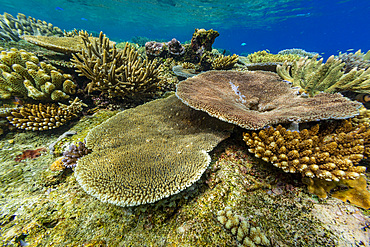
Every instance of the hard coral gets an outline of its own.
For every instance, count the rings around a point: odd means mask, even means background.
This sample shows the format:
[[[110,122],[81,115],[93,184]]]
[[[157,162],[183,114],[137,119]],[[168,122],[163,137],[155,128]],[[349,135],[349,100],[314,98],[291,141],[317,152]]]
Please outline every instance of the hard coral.
[[[353,53],[341,53],[338,55],[338,59],[342,60],[345,64],[344,68],[344,72],[347,73],[351,71],[351,70],[355,68],[360,69],[365,69],[365,70],[370,67],[370,51],[367,52],[369,53],[364,54],[360,51],[362,50],[358,50],[357,52]],[[369,57],[366,56],[366,54],[368,54]]]
[[[63,157],[62,162],[64,167],[68,168],[72,168],[75,167],[78,159],[90,153],[92,151],[86,147],[84,142],[79,142],[78,145],[71,145],[67,151],[63,152]]]
[[[251,63],[264,63],[279,62],[283,62],[287,61],[288,62],[292,62],[297,60],[301,57],[299,55],[293,54],[273,54],[268,51],[264,50],[263,51],[259,51],[248,55],[247,58]]]
[[[86,89],[90,93],[96,90],[103,92],[108,93],[110,97],[125,97],[132,96],[136,94],[149,94],[156,90],[159,82],[159,73],[157,60],[150,61],[146,58],[142,60],[135,48],[126,43],[124,50],[117,50],[115,46],[110,45],[108,38],[101,32],[98,40],[91,40],[86,32],[80,32],[80,36],[84,42],[84,48],[80,53],[74,54],[71,61],[75,64],[76,70],[81,76],[85,76],[91,80]]]
[[[339,123],[333,122],[320,125],[316,125],[310,129],[304,129],[300,132],[287,130],[280,125],[275,128],[271,127],[257,132],[252,132],[244,133],[244,140],[247,144],[250,152],[255,154],[255,156],[273,164],[287,172],[295,173],[298,172],[307,177],[338,181],[345,179],[356,179],[367,170],[364,166],[353,166],[359,163],[362,159],[368,157],[364,155],[369,152],[370,136],[369,124],[360,124],[354,127],[350,121],[346,120]]]
[[[76,86],[72,80],[72,76],[68,74],[62,74],[54,66],[39,61],[39,59],[32,53],[12,48],[10,51],[2,50],[0,57],[0,97],[6,99],[15,96],[26,98],[31,98],[40,101],[62,101],[69,98],[70,94],[74,94],[76,90]]]
[[[233,66],[237,63],[239,56],[234,54],[235,55],[229,56],[224,56],[222,55],[215,58],[212,62],[212,68],[218,70],[225,70],[233,68]]]
[[[195,53],[200,54],[206,51],[210,51],[212,50],[212,46],[215,40],[219,35],[219,33],[218,32],[211,29],[210,30],[200,29],[195,29],[195,31],[193,34],[191,41],[191,45],[190,45],[192,49]]]
[[[204,113],[192,109],[184,105],[173,95],[166,98],[155,100],[140,106],[121,112],[90,131],[86,138],[86,146],[92,149],[92,153],[80,158],[75,169],[75,175],[78,182],[87,193],[96,197],[100,200],[122,206],[131,206],[154,202],[178,193],[196,182],[202,175],[212,160],[207,152],[211,151],[219,142],[228,137],[233,126],[208,116]]]
[[[201,110],[224,121],[235,124],[247,129],[251,129],[255,130],[260,129],[267,125],[292,122],[306,122],[327,119],[342,119],[352,117],[359,114],[358,109],[361,105],[360,103],[351,101],[339,94],[320,94],[312,98],[304,98],[297,95],[297,90],[291,88],[287,83],[283,81],[274,73],[258,71],[252,72],[224,71],[209,71],[193,77],[179,83],[177,87],[176,95],[186,104],[195,109]]]
[[[60,106],[53,104],[47,104],[45,105],[41,103],[37,104],[26,104],[21,107],[16,109],[10,113],[12,115],[7,117],[10,123],[14,125],[16,128],[21,129],[36,131],[40,131],[52,129],[57,128],[61,126],[73,118],[77,117],[79,112],[81,112],[83,106],[88,106],[83,103],[77,98],[73,101],[70,101],[70,105],[59,104]]]
[[[26,150],[21,154],[16,156],[15,161],[19,162],[26,159],[34,159],[40,156],[41,156],[42,152],[44,152],[48,150],[44,147],[33,150]]]
[[[311,59],[305,58],[300,58],[299,61],[295,61],[291,67],[286,62],[281,66],[277,66],[277,72],[281,78],[290,82],[296,87],[300,87],[308,92],[311,97],[321,92],[333,93],[347,90],[362,93],[370,93],[370,68],[366,69],[367,70],[354,68],[349,73],[344,73],[343,70],[345,63],[338,59],[334,58],[334,56],[329,57],[325,63],[323,63],[323,59],[317,60],[317,55]]]

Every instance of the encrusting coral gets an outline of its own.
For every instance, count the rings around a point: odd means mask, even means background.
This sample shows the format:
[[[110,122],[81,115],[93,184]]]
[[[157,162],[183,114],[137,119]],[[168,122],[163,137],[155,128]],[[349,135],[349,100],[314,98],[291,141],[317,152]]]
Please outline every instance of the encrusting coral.
[[[17,18],[15,18],[10,14],[5,12],[3,15],[0,15],[0,40],[11,41],[11,40],[16,41],[20,40],[19,36],[24,35],[52,36],[63,36],[63,31],[59,28],[54,26],[50,23],[44,21],[38,20],[29,16],[28,19],[23,13],[18,13]]]
[[[212,60],[212,68],[218,70],[225,70],[233,68],[233,67],[238,61],[239,56],[234,54],[235,55],[229,56],[231,55],[225,56],[221,55]]]
[[[92,81],[86,87],[89,93],[97,90],[108,93],[110,97],[124,97],[131,96],[135,94],[147,94],[151,93],[157,89],[159,80],[159,66],[156,60],[149,61],[147,58],[141,58],[135,48],[126,43],[124,50],[117,50],[115,45],[111,46],[107,37],[101,32],[98,40],[91,40],[86,32],[80,32],[80,36],[84,42],[84,48],[80,53],[74,54],[71,61],[75,64],[76,70],[81,76],[85,76]]]
[[[305,58],[301,58],[297,61],[294,62],[292,66],[285,63],[281,66],[277,65],[277,72],[281,78],[292,83],[292,86],[296,87],[300,87],[306,91],[311,97],[321,92],[333,93],[347,90],[362,93],[370,93],[370,68],[366,69],[367,70],[354,68],[347,73],[344,73],[344,69],[345,63],[331,55],[324,64],[323,59],[317,60],[317,55],[311,59]]]
[[[244,133],[244,140],[248,146],[250,152],[255,154],[255,156],[273,164],[273,165],[282,169],[286,172],[295,173],[300,173],[309,178],[315,178],[337,181],[347,179],[358,179],[360,175],[364,173],[367,167],[362,166],[355,166],[364,158],[368,157],[370,149],[370,130],[368,124],[361,124],[354,126],[349,120],[343,120],[339,123],[334,121],[327,123],[318,124],[309,129],[304,129],[299,132],[295,131],[288,131],[280,125],[275,128],[271,127],[257,132],[250,132]]]
[[[87,105],[83,103],[77,97],[74,101],[70,101],[70,105],[66,105],[59,103],[59,106],[52,104],[47,104],[45,105],[41,103],[37,104],[26,104],[10,113],[12,115],[7,117],[10,123],[14,125],[16,128],[21,129],[36,131],[41,131],[58,128],[72,119],[78,116],[78,113],[82,112],[82,107],[86,107]]]
[[[232,234],[236,236],[238,242],[245,246],[252,247],[256,247],[257,245],[266,246],[272,246],[269,240],[266,236],[262,231],[260,227],[256,227],[252,224],[246,219],[236,214],[232,211],[230,207],[227,207],[223,210],[218,211],[217,215],[217,219],[227,230],[231,231]]]
[[[78,182],[87,193],[98,198],[99,200],[121,206],[131,206],[154,202],[180,192],[194,183],[200,178],[210,163],[211,159],[208,153],[220,142],[229,136],[233,126],[208,116],[202,112],[193,110],[185,105],[173,95],[166,98],[155,100],[140,106],[123,111],[91,130],[86,137],[86,148],[93,149],[91,153],[79,159],[74,173]]]
[[[247,58],[250,63],[264,63],[279,62],[283,62],[287,61],[288,62],[292,62],[297,60],[301,57],[299,55],[293,54],[273,54],[271,53],[267,50],[262,50],[264,51],[258,51],[248,55]]]
[[[68,74],[62,74],[53,66],[44,62],[39,62],[39,59],[32,53],[22,50],[18,50],[13,47],[10,51],[2,50],[0,56],[0,98],[7,99],[13,96],[22,97],[26,99],[31,98],[38,101],[42,101],[46,102],[51,101],[64,101],[70,98],[70,94],[74,94],[76,90],[76,86],[72,80],[72,76]]]
[[[292,88],[285,82],[280,79],[275,73],[259,71],[248,72],[230,71],[209,71],[180,82],[177,86],[176,95],[186,104],[195,109],[201,110],[224,121],[232,123],[244,128],[255,130],[260,129],[267,125],[282,123],[301,122],[307,122],[328,119],[343,119],[352,117],[359,114],[358,110],[362,105],[362,103],[351,101],[339,94],[329,94],[323,93],[311,98],[307,98],[297,95],[297,90]]]

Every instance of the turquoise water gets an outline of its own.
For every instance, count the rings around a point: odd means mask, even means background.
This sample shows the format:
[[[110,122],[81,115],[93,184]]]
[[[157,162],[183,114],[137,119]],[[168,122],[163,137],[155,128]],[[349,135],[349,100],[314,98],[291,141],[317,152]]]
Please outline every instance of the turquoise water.
[[[183,42],[190,39],[195,28],[215,29],[220,32],[220,36],[216,39],[215,47],[227,49],[234,53],[249,53],[259,50],[268,49],[273,52],[289,48],[301,48],[322,53],[329,55],[350,49],[366,51],[370,49],[370,32],[366,31],[370,22],[370,1],[364,0],[349,0],[339,1],[335,0],[321,1],[270,0],[246,1],[199,0],[195,1],[173,0],[132,1],[128,0],[95,0],[91,1],[71,0],[45,1],[47,0],[29,1],[22,0],[16,1],[0,0],[0,12],[7,12],[15,16],[19,12],[54,24],[62,29],[85,29],[98,32],[102,31],[115,40],[129,40],[135,36],[142,36],[154,39],[162,39],[169,40],[174,37]]]

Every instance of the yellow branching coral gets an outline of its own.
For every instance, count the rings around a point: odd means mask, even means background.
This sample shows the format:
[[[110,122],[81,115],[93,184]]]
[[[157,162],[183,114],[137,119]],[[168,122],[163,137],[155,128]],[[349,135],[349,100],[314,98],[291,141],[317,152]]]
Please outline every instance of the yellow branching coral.
[[[230,69],[237,63],[239,56],[234,54],[235,55],[229,56],[222,56],[224,55],[219,56],[212,60],[212,68],[218,70],[225,70]]]
[[[334,56],[329,57],[325,64],[323,63],[323,59],[317,60],[317,55],[311,59],[305,58],[301,58],[290,66],[286,63],[277,66],[277,72],[282,79],[292,82],[293,86],[300,87],[307,91],[311,97],[321,92],[333,93],[346,90],[361,93],[370,93],[370,68],[357,70],[357,68],[354,68],[346,74],[343,70],[345,63],[338,59],[335,59]]]
[[[0,98],[7,99],[13,96],[28,98],[40,101],[62,101],[68,99],[70,94],[74,94],[76,90],[76,86],[72,80],[72,76],[68,74],[62,74],[53,66],[44,62],[39,62],[39,59],[32,53],[13,48],[8,51],[2,50],[0,56]]]
[[[297,60],[301,57],[299,55],[295,54],[273,54],[268,51],[264,50],[262,51],[258,51],[248,55],[247,58],[250,63],[262,63],[279,62],[283,62],[287,61],[288,62],[292,62]]]
[[[306,177],[337,181],[345,179],[356,179],[365,172],[366,168],[362,166],[353,166],[369,154],[370,130],[367,124],[360,124],[354,127],[349,120],[345,120],[339,123],[335,122],[328,123],[324,123],[320,126],[316,125],[310,129],[305,129],[299,132],[287,130],[280,125],[276,128],[270,127],[262,131],[244,133],[244,140],[249,147],[249,151],[255,154],[255,156],[273,164],[273,165],[282,169],[286,172],[296,173],[297,172],[301,173]]]
[[[70,120],[78,116],[78,113],[82,111],[82,107],[87,105],[83,103],[77,98],[73,101],[71,101],[69,105],[59,104],[59,106],[52,104],[27,104],[11,112],[11,116],[6,117],[12,125],[13,124],[16,128],[35,131],[40,131],[58,128]]]
[[[126,43],[124,50],[117,50],[115,45],[111,46],[107,37],[101,32],[98,40],[91,40],[86,32],[80,32],[80,36],[84,42],[84,48],[80,53],[74,54],[72,61],[77,69],[76,72],[80,73],[81,76],[85,76],[92,81],[87,86],[88,92],[97,91],[107,92],[111,98],[118,96],[123,97],[139,93],[149,93],[156,90],[159,82],[159,72],[157,60],[150,61],[146,58],[142,60],[135,48]]]

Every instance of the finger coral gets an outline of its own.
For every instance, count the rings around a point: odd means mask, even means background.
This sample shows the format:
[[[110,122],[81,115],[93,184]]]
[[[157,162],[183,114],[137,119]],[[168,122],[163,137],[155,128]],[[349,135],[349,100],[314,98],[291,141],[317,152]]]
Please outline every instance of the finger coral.
[[[255,154],[255,156],[273,164],[273,165],[282,169],[286,172],[295,173],[300,173],[307,177],[312,178],[316,177],[320,179],[337,181],[345,179],[356,179],[367,170],[364,166],[354,166],[369,154],[370,145],[370,130],[368,124],[361,124],[354,126],[349,120],[344,120],[338,124],[333,122],[320,125],[316,125],[309,129],[304,129],[300,132],[287,130],[280,125],[276,128],[270,127],[266,129],[255,132],[244,133],[244,140],[248,146],[250,152]]]
[[[219,142],[228,137],[233,126],[208,116],[202,112],[193,110],[185,105],[173,95],[166,98],[155,100],[140,106],[123,111],[90,131],[86,138],[86,148],[93,149],[91,153],[79,159],[75,171],[75,176],[78,182],[87,193],[98,198],[99,200],[121,206],[131,206],[154,202],[178,193],[196,182],[202,175],[211,161],[209,153]]]
[[[11,116],[6,117],[12,125],[13,124],[16,128],[21,129],[36,131],[40,131],[58,128],[72,119],[78,116],[78,113],[82,111],[82,107],[86,105],[77,98],[75,100],[70,102],[70,105],[66,105],[59,103],[59,106],[52,104],[47,104],[45,105],[41,103],[37,104],[27,104],[11,112]]]
[[[257,245],[266,246],[272,246],[269,240],[266,236],[262,231],[260,227],[257,227],[250,223],[249,220],[242,217],[236,214],[232,211],[230,207],[226,207],[224,210],[220,210],[217,214],[217,219],[227,230],[231,231],[231,233],[237,237],[237,241],[244,246],[252,247],[256,247]]]
[[[339,94],[329,94],[323,93],[311,98],[305,98],[297,95],[297,90],[292,88],[285,82],[280,79],[275,73],[259,71],[250,72],[228,71],[209,71],[180,82],[177,86],[176,95],[186,104],[195,109],[201,110],[224,121],[235,124],[247,129],[257,130],[262,128],[267,125],[292,122],[307,122],[328,119],[343,119],[352,117],[359,114],[358,108],[363,104],[357,102],[353,102]]]
[[[39,62],[39,59],[32,53],[22,50],[18,50],[13,48],[8,51],[2,49],[0,56],[0,98],[7,99],[13,96],[27,98],[31,98],[38,101],[42,101],[46,102],[51,101],[63,101],[69,98],[70,94],[74,94],[76,90],[76,86],[72,80],[72,76],[68,74],[62,74],[53,66],[44,62]]]
[[[290,66],[286,63],[277,66],[277,72],[281,78],[290,82],[296,87],[300,87],[308,92],[311,97],[321,92],[333,93],[347,90],[362,93],[370,93],[370,68],[366,69],[367,70],[354,68],[347,73],[343,72],[345,64],[342,60],[337,59],[332,56],[327,59],[326,63],[323,63],[323,59],[317,60],[317,55],[311,59],[305,58],[301,58]]]
[[[222,55],[212,60],[212,68],[218,70],[225,70],[230,69],[237,63],[239,56],[234,54],[235,55],[229,56],[224,56]]]
[[[157,60],[150,61],[146,58],[142,60],[135,48],[126,43],[124,50],[117,50],[115,45],[111,46],[107,37],[101,33],[98,40],[91,40],[86,32],[80,32],[80,36],[84,42],[84,48],[80,53],[74,54],[71,61],[75,64],[76,70],[81,76],[85,76],[92,81],[86,87],[89,93],[97,90],[108,93],[110,97],[124,97],[131,96],[135,94],[147,94],[156,90],[159,82],[159,72]]]
[[[59,27],[54,27],[51,23],[47,23],[46,21],[37,20],[29,16],[28,19],[23,13],[18,13],[17,18],[15,18],[10,14],[5,12],[3,15],[0,15],[0,40],[11,41],[11,40],[16,41],[20,40],[19,36],[24,35],[52,36],[63,36],[63,32]]]

